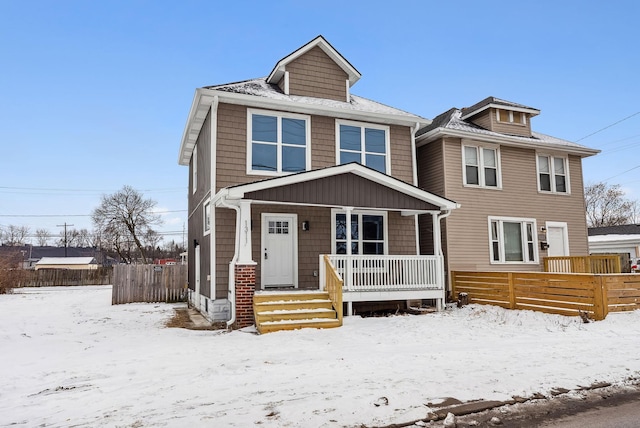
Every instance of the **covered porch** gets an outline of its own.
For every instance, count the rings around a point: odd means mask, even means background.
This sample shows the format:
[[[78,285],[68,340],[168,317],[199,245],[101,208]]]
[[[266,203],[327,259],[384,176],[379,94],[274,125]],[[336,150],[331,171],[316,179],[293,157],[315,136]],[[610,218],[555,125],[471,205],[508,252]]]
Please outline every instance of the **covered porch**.
[[[322,257],[327,254],[331,270],[337,274],[343,283],[341,292],[350,315],[353,302],[434,299],[441,308],[445,295],[444,272],[439,222],[459,205],[455,203],[359,164],[347,164],[221,189],[212,200],[217,208],[232,208],[236,212],[235,233],[235,251],[229,267],[229,299],[234,311],[237,266],[254,266],[254,291],[282,290],[321,291],[326,289],[327,267]],[[433,255],[419,255],[418,214],[428,214],[433,219]],[[291,273],[285,268],[288,262],[292,263]]]

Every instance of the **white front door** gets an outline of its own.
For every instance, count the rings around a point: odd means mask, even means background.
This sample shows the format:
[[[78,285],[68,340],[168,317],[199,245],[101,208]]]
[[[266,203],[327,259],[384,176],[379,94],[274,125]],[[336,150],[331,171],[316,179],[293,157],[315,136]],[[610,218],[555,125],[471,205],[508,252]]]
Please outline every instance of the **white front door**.
[[[271,287],[297,287],[297,214],[269,214],[263,213],[262,218],[261,263],[261,278],[262,288]]]
[[[547,222],[546,225],[547,229],[548,253],[548,257],[559,256],[569,256],[569,248],[567,227],[567,223],[561,222]]]

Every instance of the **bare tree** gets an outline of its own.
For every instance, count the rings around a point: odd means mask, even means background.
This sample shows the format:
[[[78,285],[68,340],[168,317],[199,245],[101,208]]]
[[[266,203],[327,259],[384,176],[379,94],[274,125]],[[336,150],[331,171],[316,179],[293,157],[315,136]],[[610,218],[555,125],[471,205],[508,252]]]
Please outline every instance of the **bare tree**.
[[[6,294],[11,293],[13,288],[19,287],[21,281],[24,276],[25,272],[22,268],[22,264],[23,258],[18,250],[11,252],[4,252],[0,257],[0,294]]]
[[[587,223],[588,227],[594,227],[611,226],[629,224],[634,221],[635,213],[635,202],[628,200],[624,198],[624,192],[620,189],[620,185],[609,185],[603,182],[592,184],[585,186],[585,199]]]
[[[10,246],[21,246],[25,244],[26,239],[29,234],[30,230],[27,226],[20,226],[10,225],[5,228],[2,237],[4,244]]]
[[[145,235],[152,231],[154,226],[161,224],[160,216],[152,212],[157,203],[150,199],[144,199],[143,195],[130,186],[125,185],[121,190],[111,195],[103,195],[100,206],[92,212],[92,218],[96,231],[101,231],[103,239],[108,236],[112,246],[121,256],[128,248],[129,260],[131,260],[130,247],[132,242],[139,252],[143,263],[147,263],[143,241]]]
[[[35,232],[35,236],[36,240],[38,246],[46,246],[48,242],[51,237],[51,233],[46,229],[42,228],[41,229],[37,229]]]

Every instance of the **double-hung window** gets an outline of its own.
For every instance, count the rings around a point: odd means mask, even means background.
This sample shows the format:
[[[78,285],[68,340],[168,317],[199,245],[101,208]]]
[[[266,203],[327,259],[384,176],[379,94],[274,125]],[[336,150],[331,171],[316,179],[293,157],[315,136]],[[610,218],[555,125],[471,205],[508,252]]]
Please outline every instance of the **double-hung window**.
[[[386,213],[380,212],[356,211],[351,212],[351,254],[372,255],[382,255],[387,254],[387,247],[386,243],[387,229]],[[333,236],[332,237],[334,254],[347,254],[347,222],[345,211],[334,210],[332,213],[334,228]]]
[[[389,139],[389,127],[345,121],[336,121],[337,142],[337,164],[344,164],[352,162],[356,162],[369,167],[383,173],[390,174]]]
[[[464,184],[470,186],[474,186],[492,188],[501,188],[501,180],[499,166],[499,151],[497,148],[463,145],[463,161],[464,165],[463,174]]]
[[[489,217],[489,230],[491,263],[537,263],[536,228],[535,220],[529,219],[498,217]]]
[[[568,175],[567,158],[545,155],[538,155],[537,159],[538,179],[539,191],[557,193],[570,193]]]
[[[311,165],[310,156],[310,118],[304,115],[248,109],[248,123],[247,174],[274,175],[292,173],[309,170]]]

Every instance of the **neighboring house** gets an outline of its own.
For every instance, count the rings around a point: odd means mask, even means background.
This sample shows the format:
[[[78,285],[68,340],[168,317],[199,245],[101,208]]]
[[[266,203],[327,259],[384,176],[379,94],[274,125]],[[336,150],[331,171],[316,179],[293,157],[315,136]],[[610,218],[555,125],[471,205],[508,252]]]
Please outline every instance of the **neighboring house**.
[[[543,269],[543,256],[585,255],[589,254],[583,187],[582,158],[594,155],[599,151],[584,146],[532,131],[532,119],[540,113],[537,109],[493,97],[489,97],[470,107],[461,109],[453,108],[435,118],[431,124],[418,131],[416,138],[419,187],[460,203],[462,208],[443,222],[443,247],[446,255],[448,271],[462,270],[473,271],[539,271]],[[430,219],[420,217],[421,237],[430,236],[432,225]],[[431,251],[431,242],[427,239],[421,239],[421,249],[423,253]]]
[[[344,299],[350,309],[354,302],[386,300],[433,299],[441,305],[444,297],[444,269],[439,243],[439,218],[449,214],[459,204],[417,187],[415,133],[431,122],[427,119],[351,94],[351,87],[361,78],[360,73],[321,36],[278,61],[268,77],[196,89],[180,147],[179,164],[189,166],[189,299],[208,319],[241,326],[254,323],[250,300],[255,290],[291,289],[300,290],[322,290],[322,255],[328,254],[345,275]],[[418,215],[430,218],[435,231],[423,238],[431,241],[431,256],[419,256]],[[426,280],[408,274],[409,263],[415,265],[415,275],[432,275]],[[404,282],[388,287],[402,275]]]
[[[94,257],[98,262],[104,266],[110,266],[118,263],[112,258],[107,256],[99,249],[92,247],[67,247],[41,246],[26,245],[20,246],[10,246],[2,245],[0,248],[0,257],[4,254],[19,252],[23,258],[23,269],[33,269],[38,261],[44,257]]]
[[[631,224],[626,225],[599,227],[588,228],[589,253],[593,254],[618,254],[625,255],[629,260],[640,259],[640,224]]]
[[[61,269],[74,270],[97,269],[99,266],[94,257],[42,257],[35,265],[35,270],[46,269]]]

